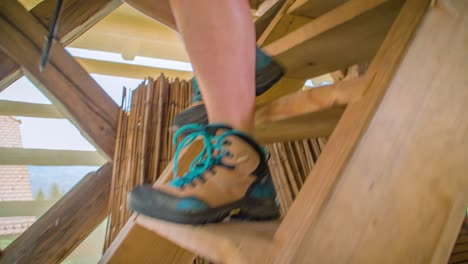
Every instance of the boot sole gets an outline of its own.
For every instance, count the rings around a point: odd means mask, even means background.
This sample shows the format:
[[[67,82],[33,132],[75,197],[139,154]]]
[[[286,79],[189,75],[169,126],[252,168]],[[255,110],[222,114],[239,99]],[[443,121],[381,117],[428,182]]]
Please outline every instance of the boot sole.
[[[245,198],[236,202],[216,208],[212,208],[199,212],[194,213],[183,211],[176,211],[165,208],[151,208],[143,206],[132,198],[130,193],[129,205],[130,209],[134,211],[150,217],[175,223],[197,225],[201,225],[220,222],[229,217],[236,220],[262,221],[273,220],[279,218],[280,214],[275,200],[271,199],[267,200],[263,200],[250,198]]]
[[[256,96],[260,96],[261,95],[267,91],[277,82],[283,77],[284,73],[282,67],[278,64],[272,61],[269,65],[257,73],[256,74],[255,78],[256,84]]]

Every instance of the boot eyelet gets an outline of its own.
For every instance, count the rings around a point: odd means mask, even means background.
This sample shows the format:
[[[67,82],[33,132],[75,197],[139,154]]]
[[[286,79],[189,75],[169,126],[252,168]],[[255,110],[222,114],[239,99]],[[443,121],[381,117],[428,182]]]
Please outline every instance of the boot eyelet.
[[[233,143],[229,140],[224,140],[223,143],[223,145],[225,145],[229,146]]]

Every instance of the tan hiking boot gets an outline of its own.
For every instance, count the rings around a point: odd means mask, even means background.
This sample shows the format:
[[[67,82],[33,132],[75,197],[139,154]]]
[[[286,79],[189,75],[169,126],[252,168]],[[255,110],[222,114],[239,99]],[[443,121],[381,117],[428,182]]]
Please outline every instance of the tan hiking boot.
[[[184,133],[184,130],[191,130],[189,134],[180,142],[176,152],[176,156],[184,146],[187,146],[197,138],[201,138],[204,142],[204,148],[191,164],[188,172],[182,176],[178,177],[168,184],[156,186],[146,185],[135,188],[130,195],[130,208],[135,211],[156,218],[173,222],[189,224],[201,224],[221,221],[229,216],[243,219],[256,220],[269,220],[279,217],[279,212],[276,201],[276,195],[263,149],[250,137],[239,131],[234,130],[227,126],[217,124],[204,126],[192,125],[183,127],[176,133],[175,137]],[[177,165],[175,165],[175,175],[177,175]]]

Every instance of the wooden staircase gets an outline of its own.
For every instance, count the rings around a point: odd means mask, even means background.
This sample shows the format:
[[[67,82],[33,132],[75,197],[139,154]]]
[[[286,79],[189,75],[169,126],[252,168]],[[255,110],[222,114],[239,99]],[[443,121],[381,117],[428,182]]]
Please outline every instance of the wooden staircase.
[[[287,67],[286,77],[266,97],[277,100],[263,103],[256,113],[257,137],[264,143],[293,140],[331,135],[330,141],[287,214],[279,222],[233,222],[202,226],[174,224],[134,214],[101,259],[101,263],[191,263],[197,254],[217,263],[440,263],[447,261],[456,238],[468,203],[467,153],[468,145],[468,118],[466,114],[468,65],[466,40],[468,36],[468,2],[440,0],[430,5],[430,0],[338,0],[330,1],[308,0],[289,0],[284,3],[259,40],[266,50]],[[367,61],[371,61],[367,74],[358,79],[339,82],[329,86],[286,94],[301,88],[305,79]],[[193,143],[181,156],[180,167],[186,167],[201,146]],[[170,180],[173,175],[170,164],[156,184]],[[302,83],[294,87],[278,92],[287,83]]]

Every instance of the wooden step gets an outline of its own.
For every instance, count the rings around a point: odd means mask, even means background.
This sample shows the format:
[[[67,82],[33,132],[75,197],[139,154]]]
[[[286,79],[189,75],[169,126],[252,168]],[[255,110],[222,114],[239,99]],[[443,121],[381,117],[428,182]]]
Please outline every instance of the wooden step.
[[[263,259],[268,256],[267,252],[271,250],[273,236],[280,222],[233,222],[200,226],[184,225],[172,223],[154,219],[141,215],[136,218],[135,224],[139,225],[194,253],[204,257],[216,263],[258,263],[259,259]],[[265,252],[261,254],[257,253]]]
[[[276,142],[297,140],[315,137],[329,136],[335,127],[348,103],[358,100],[361,96],[366,87],[368,80],[364,75],[362,78],[343,81],[332,85],[300,91],[272,102],[257,110],[255,119],[256,121],[256,138],[263,144]]]
[[[402,5],[403,0],[392,0],[388,1],[382,0],[351,0],[307,23],[295,30],[265,46],[264,50],[276,59],[286,68],[288,77],[300,79],[306,79],[347,67],[356,64],[368,62],[374,57]]]

